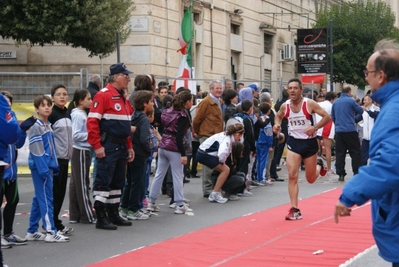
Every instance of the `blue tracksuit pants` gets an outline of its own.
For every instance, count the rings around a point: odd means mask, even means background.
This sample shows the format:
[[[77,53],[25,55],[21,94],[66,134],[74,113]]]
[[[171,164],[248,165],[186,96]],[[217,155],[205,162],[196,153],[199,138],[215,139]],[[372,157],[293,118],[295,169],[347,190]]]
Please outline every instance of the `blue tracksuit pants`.
[[[266,167],[268,162],[269,148],[267,145],[257,144],[257,179],[259,182],[265,179],[267,179],[267,177],[264,177],[264,171]]]
[[[46,177],[40,176],[37,170],[31,170],[32,178],[34,186],[35,192],[32,202],[31,211],[29,222],[29,227],[27,231],[29,233],[34,233],[38,231],[40,218],[42,220],[43,226],[46,231],[50,233],[56,233],[57,231],[54,225],[53,202],[53,171]]]

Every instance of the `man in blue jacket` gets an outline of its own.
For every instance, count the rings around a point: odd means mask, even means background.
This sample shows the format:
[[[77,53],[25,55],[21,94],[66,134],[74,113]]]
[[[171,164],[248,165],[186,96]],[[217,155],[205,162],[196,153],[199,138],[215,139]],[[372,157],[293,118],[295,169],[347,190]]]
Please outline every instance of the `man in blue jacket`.
[[[398,150],[399,128],[398,120],[399,116],[399,73],[399,44],[387,40],[383,40],[377,43],[374,54],[368,59],[367,68],[364,72],[366,81],[371,87],[373,100],[380,104],[381,109],[372,131],[373,137],[370,141],[370,164],[360,168],[358,173],[343,187],[343,192],[335,206],[334,218],[338,224],[338,216],[349,216],[353,205],[361,205],[370,199],[372,200],[373,235],[379,250],[379,255],[385,260],[393,263],[393,267],[399,267],[399,154]]]
[[[339,181],[343,181],[346,174],[345,167],[346,152],[349,151],[352,162],[352,169],[354,174],[358,174],[358,170],[361,165],[361,157],[360,142],[356,128],[355,117],[358,114],[363,114],[363,109],[356,103],[355,99],[351,97],[351,89],[349,86],[345,86],[342,90],[340,97],[333,102],[331,114],[335,127],[335,134],[334,138],[336,143],[336,172],[339,176]]]

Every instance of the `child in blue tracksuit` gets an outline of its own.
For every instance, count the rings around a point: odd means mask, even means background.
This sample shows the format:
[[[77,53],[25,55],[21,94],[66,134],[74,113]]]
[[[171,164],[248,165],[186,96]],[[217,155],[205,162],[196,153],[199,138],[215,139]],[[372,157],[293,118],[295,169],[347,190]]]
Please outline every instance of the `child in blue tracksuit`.
[[[53,207],[53,175],[58,174],[59,170],[55,148],[54,138],[54,134],[51,128],[51,124],[47,121],[52,109],[52,102],[51,98],[45,95],[39,95],[34,100],[34,106],[38,116],[36,123],[30,128],[29,135],[29,166],[31,173],[35,191],[33,198],[29,222],[29,227],[27,231],[26,239],[31,241],[42,240],[49,242],[68,242],[70,239],[57,232],[54,224]],[[43,234],[38,231],[40,218],[42,220],[43,226],[47,234]]]
[[[259,128],[259,136],[256,143],[257,153],[257,178],[258,182],[266,183],[268,177],[264,177],[264,172],[268,162],[269,151],[273,148],[273,133],[270,121],[264,128]],[[267,103],[264,102],[259,105],[259,109],[261,113],[261,119],[266,121],[270,119],[266,116],[271,112],[271,106]]]

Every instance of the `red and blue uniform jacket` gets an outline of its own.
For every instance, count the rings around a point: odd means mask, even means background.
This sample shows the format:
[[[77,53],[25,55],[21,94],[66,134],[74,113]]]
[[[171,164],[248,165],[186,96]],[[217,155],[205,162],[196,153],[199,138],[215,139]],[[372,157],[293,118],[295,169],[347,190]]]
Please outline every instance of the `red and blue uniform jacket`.
[[[109,84],[97,93],[94,98],[88,116],[87,122],[88,142],[95,150],[101,148],[104,141],[116,139],[121,140],[126,139],[126,144],[129,149],[133,149],[130,135],[131,131],[131,117],[133,113],[133,109],[124,95],[123,90],[119,91],[111,84]]]

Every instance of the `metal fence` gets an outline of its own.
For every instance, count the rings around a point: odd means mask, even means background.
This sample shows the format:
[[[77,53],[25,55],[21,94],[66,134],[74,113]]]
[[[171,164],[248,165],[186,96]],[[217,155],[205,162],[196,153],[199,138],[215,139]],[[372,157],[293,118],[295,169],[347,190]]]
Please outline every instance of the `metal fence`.
[[[0,72],[0,90],[5,90],[11,92],[14,96],[15,100],[19,102],[32,102],[35,97],[40,94],[50,94],[51,88],[57,84],[63,84],[67,89],[71,100],[76,89],[86,88],[88,81],[88,75],[87,69],[82,69],[78,72]]]
[[[40,94],[50,94],[51,88],[57,84],[63,84],[67,88],[69,95],[69,99],[71,100],[76,89],[86,88],[89,82],[90,74],[87,69],[80,69],[80,72],[0,72],[0,90],[10,91],[14,96],[14,101],[23,103],[26,102],[32,102],[35,97]],[[266,87],[270,90],[274,99],[278,99],[281,95],[282,87],[287,83],[280,80],[232,80],[234,89],[237,83],[244,83],[246,86],[256,81],[261,89]],[[199,85],[203,91],[208,91],[208,87],[211,82],[216,79],[220,80],[222,83],[224,88],[225,77],[215,77],[215,79],[190,79],[190,85],[193,85],[191,89],[193,93],[196,93],[196,86]],[[173,81],[182,81],[187,80],[172,77],[156,76],[155,79],[157,83],[161,81],[166,81],[173,85]],[[130,93],[134,88],[133,83],[134,75],[128,89]],[[103,75],[102,77],[105,84],[107,76]]]

